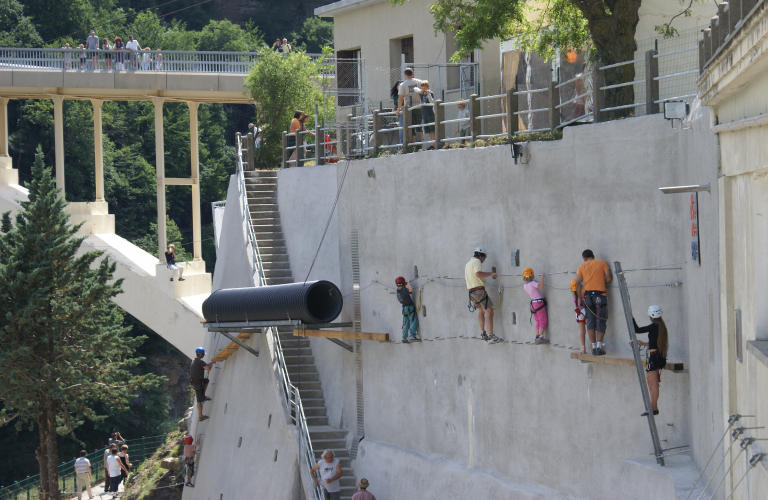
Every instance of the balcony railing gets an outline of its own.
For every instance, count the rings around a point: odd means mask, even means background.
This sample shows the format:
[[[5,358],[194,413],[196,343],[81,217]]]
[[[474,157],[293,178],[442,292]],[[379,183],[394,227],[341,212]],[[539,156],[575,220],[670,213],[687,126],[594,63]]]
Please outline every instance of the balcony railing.
[[[92,50],[73,48],[67,49],[19,48],[0,48],[0,69],[61,70],[94,71],[147,71],[171,73],[214,73],[247,74],[258,59],[258,53],[252,52],[182,51],[156,50],[146,50],[132,51],[124,49],[116,50]],[[307,54],[315,64],[327,57],[322,54]],[[324,63],[322,73],[332,72],[333,67]]]

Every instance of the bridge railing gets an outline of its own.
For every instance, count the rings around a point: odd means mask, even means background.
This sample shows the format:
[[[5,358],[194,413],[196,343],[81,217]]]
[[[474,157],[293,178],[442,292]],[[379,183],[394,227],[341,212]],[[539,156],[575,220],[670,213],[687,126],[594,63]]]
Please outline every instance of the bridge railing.
[[[159,50],[146,50],[132,51],[124,49],[116,50],[91,50],[75,48],[67,49],[21,48],[0,48],[0,69],[78,70],[87,71],[99,70],[108,71],[148,71],[172,73],[218,73],[247,74],[252,66],[258,61],[259,54],[255,52],[183,51]],[[316,64],[327,57],[322,54],[306,54]],[[334,67],[323,64],[324,72],[332,71]]]

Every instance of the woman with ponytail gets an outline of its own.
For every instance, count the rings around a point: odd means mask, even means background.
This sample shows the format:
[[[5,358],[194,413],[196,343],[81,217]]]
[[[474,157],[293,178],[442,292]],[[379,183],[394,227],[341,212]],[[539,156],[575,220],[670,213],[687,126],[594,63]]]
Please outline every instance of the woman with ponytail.
[[[634,328],[636,333],[648,333],[648,343],[638,340],[638,344],[648,348],[646,356],[647,360],[646,373],[653,413],[655,415],[659,414],[657,403],[659,396],[660,371],[666,364],[666,359],[668,348],[668,334],[666,325],[662,317],[662,309],[657,305],[651,305],[648,310],[648,314],[652,323],[644,327],[639,327],[633,317]],[[648,416],[648,411],[641,413],[641,416]]]

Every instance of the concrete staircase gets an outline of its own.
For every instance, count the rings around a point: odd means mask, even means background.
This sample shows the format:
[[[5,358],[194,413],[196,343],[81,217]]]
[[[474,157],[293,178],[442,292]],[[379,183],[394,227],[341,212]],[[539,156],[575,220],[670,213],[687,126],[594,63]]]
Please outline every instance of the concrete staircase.
[[[350,499],[357,490],[356,481],[348,446],[348,431],[335,428],[328,425],[327,410],[319,377],[309,340],[305,338],[294,337],[290,327],[285,327],[278,330],[290,381],[299,390],[307,421],[310,438],[316,459],[320,460],[322,452],[326,449],[332,450],[342,465],[343,475],[340,480],[342,499]],[[245,171],[245,181],[251,217],[262,260],[268,285],[292,283],[293,281],[286,245],[282,231],[277,203],[277,171]]]

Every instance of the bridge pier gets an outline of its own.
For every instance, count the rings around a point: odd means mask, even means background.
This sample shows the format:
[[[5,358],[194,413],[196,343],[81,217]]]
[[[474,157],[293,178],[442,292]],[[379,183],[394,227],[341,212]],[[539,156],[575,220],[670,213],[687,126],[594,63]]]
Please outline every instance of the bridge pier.
[[[54,105],[54,121],[55,155],[55,164],[56,186],[60,191],[60,196],[65,199],[65,176],[64,165],[63,108],[63,95],[50,95]]]
[[[18,171],[13,169],[12,163],[12,159],[9,154],[8,136],[7,105],[10,98],[0,97],[0,186],[7,185],[18,185]]]
[[[158,219],[157,223],[158,231],[158,258],[160,265],[165,263],[164,255],[167,246],[166,233],[166,211],[165,188],[164,149],[163,116],[163,105],[164,99],[160,97],[152,97],[152,101],[154,106],[155,130],[156,154],[157,201],[157,209]]]
[[[104,184],[103,161],[102,117],[102,100],[92,99],[93,113],[94,135],[95,169],[95,202],[104,202]]]
[[[192,197],[193,233],[193,261],[202,261],[202,256],[201,244],[200,201],[199,168],[198,127],[198,112],[199,102],[187,101],[190,117],[190,137],[191,159]]]

